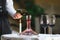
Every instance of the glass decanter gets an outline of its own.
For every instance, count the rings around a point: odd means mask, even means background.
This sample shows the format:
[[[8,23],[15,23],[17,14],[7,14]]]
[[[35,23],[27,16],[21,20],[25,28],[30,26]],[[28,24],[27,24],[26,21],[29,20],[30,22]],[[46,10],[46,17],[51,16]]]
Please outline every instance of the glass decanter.
[[[24,31],[19,34],[24,35],[36,35],[37,33],[36,32],[32,30],[31,25],[31,15],[26,15],[26,17],[27,27]]]

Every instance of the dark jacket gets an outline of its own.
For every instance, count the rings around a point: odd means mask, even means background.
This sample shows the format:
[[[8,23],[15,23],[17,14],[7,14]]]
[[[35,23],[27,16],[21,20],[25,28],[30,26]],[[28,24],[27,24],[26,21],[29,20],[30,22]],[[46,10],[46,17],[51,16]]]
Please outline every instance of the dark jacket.
[[[10,27],[10,23],[9,25],[7,14],[5,4],[6,6],[6,0],[0,0],[0,36],[3,34],[7,34],[11,33]]]

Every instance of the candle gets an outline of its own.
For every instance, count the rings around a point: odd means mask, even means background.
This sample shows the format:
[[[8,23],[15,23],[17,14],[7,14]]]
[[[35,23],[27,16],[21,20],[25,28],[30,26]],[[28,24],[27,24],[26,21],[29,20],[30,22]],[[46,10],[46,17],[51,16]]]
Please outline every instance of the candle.
[[[23,32],[22,31],[22,26],[21,19],[18,21],[20,21],[19,26],[19,33]]]

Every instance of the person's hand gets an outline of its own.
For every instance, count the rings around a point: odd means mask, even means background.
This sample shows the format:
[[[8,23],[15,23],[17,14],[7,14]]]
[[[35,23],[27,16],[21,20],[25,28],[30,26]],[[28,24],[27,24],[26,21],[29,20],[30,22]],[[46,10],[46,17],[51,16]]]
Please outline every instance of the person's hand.
[[[17,14],[14,14],[13,19],[19,19],[23,16],[19,13],[15,13]]]

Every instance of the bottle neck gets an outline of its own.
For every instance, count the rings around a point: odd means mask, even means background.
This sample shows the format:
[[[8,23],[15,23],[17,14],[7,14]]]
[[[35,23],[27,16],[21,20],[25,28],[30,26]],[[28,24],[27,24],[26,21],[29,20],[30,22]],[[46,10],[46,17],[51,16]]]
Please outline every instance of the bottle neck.
[[[27,29],[31,29],[31,20],[29,18],[27,21]]]

